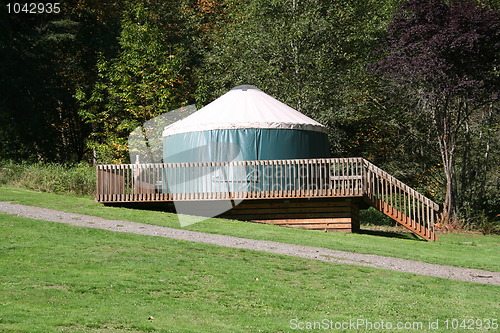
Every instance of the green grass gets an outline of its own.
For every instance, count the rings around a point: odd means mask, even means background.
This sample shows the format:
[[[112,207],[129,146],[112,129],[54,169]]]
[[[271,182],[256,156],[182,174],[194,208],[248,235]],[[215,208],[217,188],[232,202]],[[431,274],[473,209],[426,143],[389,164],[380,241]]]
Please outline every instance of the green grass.
[[[355,266],[334,264],[297,258],[168,239],[113,232],[34,220],[0,214],[0,332],[291,332],[290,320],[315,322],[325,319],[335,322],[363,319],[373,322],[422,322],[424,332],[429,322],[439,321],[442,328],[435,332],[447,332],[443,329],[445,319],[499,318],[499,287]],[[85,199],[74,199],[84,209],[99,210]],[[60,198],[63,206],[70,203]],[[453,330],[453,332],[463,332],[471,330]],[[43,195],[41,201],[49,200]],[[359,331],[368,331],[362,327]]]
[[[362,253],[384,255],[433,263],[489,270],[494,271],[500,271],[500,263],[497,258],[500,251],[500,236],[491,236],[463,234],[442,234],[438,242],[426,242],[408,238],[387,237],[368,234],[325,233],[320,231],[300,230],[275,226],[220,219],[210,219],[191,225],[185,229],[219,234],[305,245]],[[89,197],[66,196],[47,193],[40,193],[24,190],[8,188],[0,188],[0,201],[10,201],[23,204],[44,207],[114,219],[127,220],[177,228],[181,228],[175,214],[160,212],[108,207],[96,203]]]

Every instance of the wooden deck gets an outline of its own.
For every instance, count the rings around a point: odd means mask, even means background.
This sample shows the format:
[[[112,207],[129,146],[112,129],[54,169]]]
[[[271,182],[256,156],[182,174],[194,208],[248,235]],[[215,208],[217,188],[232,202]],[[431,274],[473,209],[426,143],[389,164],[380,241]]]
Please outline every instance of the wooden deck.
[[[305,228],[331,230],[355,231],[359,226],[358,209],[371,205],[426,240],[438,240],[433,228],[438,218],[439,206],[435,203],[366,160],[359,158],[333,158],[321,159],[183,163],[104,165],[97,166],[97,178],[96,201],[108,204],[166,202],[206,202],[222,200],[236,201],[240,203],[223,216],[259,222]]]

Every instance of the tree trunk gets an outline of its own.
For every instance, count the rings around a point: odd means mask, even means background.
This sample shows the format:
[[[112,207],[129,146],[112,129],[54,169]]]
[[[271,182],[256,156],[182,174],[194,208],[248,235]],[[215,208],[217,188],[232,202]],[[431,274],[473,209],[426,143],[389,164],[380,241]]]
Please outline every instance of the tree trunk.
[[[457,216],[456,211],[456,205],[455,198],[456,200],[455,185],[455,174],[453,166],[453,156],[450,156],[447,161],[442,161],[445,163],[444,168],[446,179],[446,191],[445,200],[443,206],[443,215],[445,222],[452,223],[454,222]]]
[[[452,123],[453,121],[450,119],[449,110],[451,102],[449,96],[446,96],[440,104],[439,98],[435,103],[433,113],[434,123],[440,150],[446,181],[446,190],[445,199],[443,205],[443,222],[448,224],[456,222],[457,215],[455,167],[454,164],[455,160],[456,136]]]

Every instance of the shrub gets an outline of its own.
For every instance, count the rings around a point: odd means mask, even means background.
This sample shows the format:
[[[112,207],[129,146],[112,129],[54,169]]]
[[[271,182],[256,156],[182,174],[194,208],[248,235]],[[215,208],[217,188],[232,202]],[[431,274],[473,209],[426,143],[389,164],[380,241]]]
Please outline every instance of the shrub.
[[[5,162],[0,165],[0,185],[5,185],[24,188],[42,192],[63,193],[79,195],[88,195],[93,196],[95,191],[95,169],[88,165],[80,164],[69,166],[53,163],[40,163],[30,164],[26,163],[18,164],[10,162]]]
[[[386,226],[395,226],[397,223],[376,209],[372,207],[368,209],[364,210],[360,210],[360,223],[363,225]]]
[[[477,216],[475,225],[474,225],[476,229],[486,235],[489,234],[496,234],[500,233],[500,218],[498,215],[494,217],[490,217],[483,212]]]

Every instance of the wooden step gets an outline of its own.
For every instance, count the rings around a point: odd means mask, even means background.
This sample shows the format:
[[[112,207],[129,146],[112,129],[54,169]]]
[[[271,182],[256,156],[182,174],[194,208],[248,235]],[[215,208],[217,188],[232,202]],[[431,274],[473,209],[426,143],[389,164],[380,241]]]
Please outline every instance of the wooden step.
[[[407,228],[407,229],[428,241],[437,241],[438,237],[436,233],[425,226],[418,223],[388,204],[381,200],[369,200],[372,206],[401,225]]]
[[[352,232],[352,222],[351,218],[344,218],[316,219],[310,218],[312,219],[289,219],[257,220],[250,220],[253,222],[268,224],[273,224],[281,226],[291,227],[295,228],[316,230],[333,231],[348,232]]]

